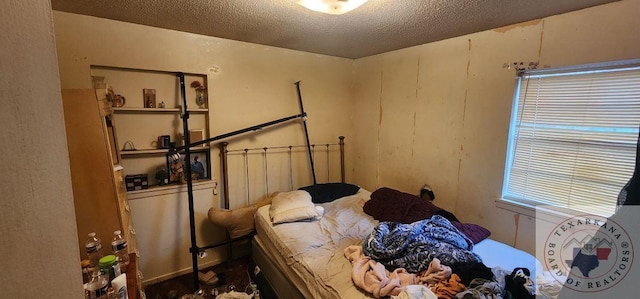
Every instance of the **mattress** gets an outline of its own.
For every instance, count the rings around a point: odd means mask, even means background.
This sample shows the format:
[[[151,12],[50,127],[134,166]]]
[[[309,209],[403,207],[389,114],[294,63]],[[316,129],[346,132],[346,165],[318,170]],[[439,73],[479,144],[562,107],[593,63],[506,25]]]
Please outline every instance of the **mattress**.
[[[351,278],[351,264],[344,256],[343,251],[347,246],[360,244],[364,238],[370,234],[377,221],[363,213],[361,202],[370,198],[370,192],[361,189],[357,194],[339,199],[329,203],[320,204],[324,209],[324,216],[318,221],[305,221],[272,225],[269,216],[269,206],[263,206],[256,212],[256,228],[258,242],[273,259],[280,269],[306,298],[369,298],[353,285]]]
[[[372,194],[362,188],[357,194],[341,198],[329,203],[320,204],[324,209],[324,214],[320,220],[296,222],[272,225],[269,215],[269,205],[259,208],[255,216],[257,234],[253,243],[289,282],[297,289],[304,298],[371,298],[370,294],[365,293],[353,284],[351,276],[352,265],[344,255],[344,249],[351,245],[362,245],[362,242],[379,222],[363,212],[362,205]],[[479,254],[485,264],[491,268],[498,267],[509,272],[516,267],[526,267],[533,270],[539,263],[534,256],[495,240],[485,239],[474,246],[473,251]]]

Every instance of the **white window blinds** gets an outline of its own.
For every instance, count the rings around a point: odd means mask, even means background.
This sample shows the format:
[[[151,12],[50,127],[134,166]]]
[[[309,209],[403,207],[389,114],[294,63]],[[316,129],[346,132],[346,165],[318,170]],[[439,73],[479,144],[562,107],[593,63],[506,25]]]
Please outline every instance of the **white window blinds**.
[[[635,152],[640,122],[640,66],[618,66],[614,68],[569,69],[553,71],[545,70],[524,72],[519,76],[510,133],[509,150],[507,157],[503,198],[510,200],[534,202],[607,216],[615,211],[617,195],[632,175],[635,163]]]

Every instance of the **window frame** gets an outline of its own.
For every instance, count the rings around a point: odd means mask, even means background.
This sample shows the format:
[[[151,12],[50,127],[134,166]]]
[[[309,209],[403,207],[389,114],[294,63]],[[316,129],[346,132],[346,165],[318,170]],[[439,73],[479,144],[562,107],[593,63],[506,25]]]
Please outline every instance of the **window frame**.
[[[516,153],[516,148],[518,129],[520,122],[520,104],[522,88],[527,88],[524,86],[532,77],[555,76],[568,74],[585,72],[586,77],[592,73],[596,73],[602,71],[615,71],[627,69],[636,69],[640,78],[640,59],[633,59],[601,63],[587,64],[574,66],[551,68],[528,70],[521,70],[516,73],[514,93],[512,100],[512,108],[510,118],[504,170],[502,193],[499,202],[518,205],[527,208],[534,208],[542,206],[554,210],[566,210],[570,208],[554,205],[544,202],[531,199],[514,196],[516,192],[509,194],[509,186],[512,173],[511,173]],[[640,126],[640,120],[639,118],[634,131],[637,140]],[[580,210],[580,212],[594,213],[593,210]],[[595,213],[603,216],[610,216],[605,213],[596,212]],[[570,205],[571,199],[567,197],[567,205]],[[620,183],[621,189],[627,181],[625,181]],[[628,177],[632,176],[632,171]],[[635,147],[634,149],[634,158],[635,156]],[[611,210],[614,211],[615,207]]]

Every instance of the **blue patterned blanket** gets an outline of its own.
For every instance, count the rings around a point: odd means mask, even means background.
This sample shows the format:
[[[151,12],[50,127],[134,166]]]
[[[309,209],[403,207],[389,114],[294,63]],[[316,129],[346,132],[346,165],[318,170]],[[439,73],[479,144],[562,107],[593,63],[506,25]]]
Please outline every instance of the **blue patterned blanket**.
[[[481,262],[481,258],[476,254],[470,251],[473,246],[472,241],[463,234],[445,218],[439,215],[435,215],[428,219],[418,221],[408,224],[404,224],[396,222],[380,222],[369,236],[363,243],[363,253],[367,256],[391,269],[400,268],[405,268],[408,272],[417,273],[427,269],[433,258],[438,258],[443,265],[451,266],[463,264],[468,264]]]

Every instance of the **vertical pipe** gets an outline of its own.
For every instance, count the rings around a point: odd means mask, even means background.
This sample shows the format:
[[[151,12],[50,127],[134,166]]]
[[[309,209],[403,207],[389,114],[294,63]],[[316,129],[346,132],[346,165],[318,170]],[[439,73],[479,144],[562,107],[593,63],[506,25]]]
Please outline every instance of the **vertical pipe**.
[[[306,140],[307,147],[310,161],[311,170],[313,178],[313,180],[314,186],[317,182],[316,179],[314,163],[313,158],[311,151],[308,131],[306,121],[306,114],[304,110],[301,93],[300,88],[300,81],[299,81],[295,83],[297,90],[298,97],[300,106],[301,112],[304,116],[303,117],[303,123]]]
[[[185,170],[184,174],[187,184],[187,189],[189,212],[189,220],[190,230],[191,246],[190,250],[192,258],[193,290],[197,291],[199,287],[198,276],[198,248],[196,238],[195,217],[193,191],[193,187],[191,177],[191,171],[190,140],[188,124],[189,114],[187,106],[185,87],[184,74],[180,72],[176,74],[179,79],[180,94],[182,102],[181,116],[183,124],[183,134],[185,149]]]
[[[325,182],[329,183],[331,182],[330,175],[330,145],[328,144],[326,144],[326,148],[327,164],[327,181]]]
[[[343,136],[339,136],[340,155],[341,171],[341,182],[344,183],[345,181],[345,156],[344,149],[345,145],[344,141],[345,137]]]
[[[224,188],[223,192],[224,200],[224,208],[229,210],[229,191],[228,187],[229,183],[228,178],[228,152],[227,150],[228,142],[223,142],[219,144],[221,157],[221,166],[223,175],[222,178],[222,187]]]
[[[244,156],[245,160],[244,163],[245,169],[246,189],[246,197],[248,203],[250,196],[250,186],[249,171],[248,154],[248,150],[246,147],[244,150]]]
[[[224,208],[228,210],[230,205],[229,198],[229,191],[228,187],[229,183],[228,178],[228,154],[227,150],[228,142],[221,142],[219,145],[220,149],[221,159],[221,166],[223,174],[223,184],[224,192],[223,190],[224,198]],[[227,247],[227,264],[231,263],[232,253],[232,248],[230,243]],[[228,234],[227,232],[227,237],[231,237]]]
[[[267,152],[268,147],[265,147],[263,148],[264,152],[264,159],[263,163],[264,167],[265,187],[265,190],[267,195],[269,194],[269,190],[268,173]]]
[[[292,162],[293,164],[292,157],[292,147],[290,144],[289,149],[289,163],[290,177],[289,175],[290,190],[288,191],[292,191],[293,189],[293,167]]]

